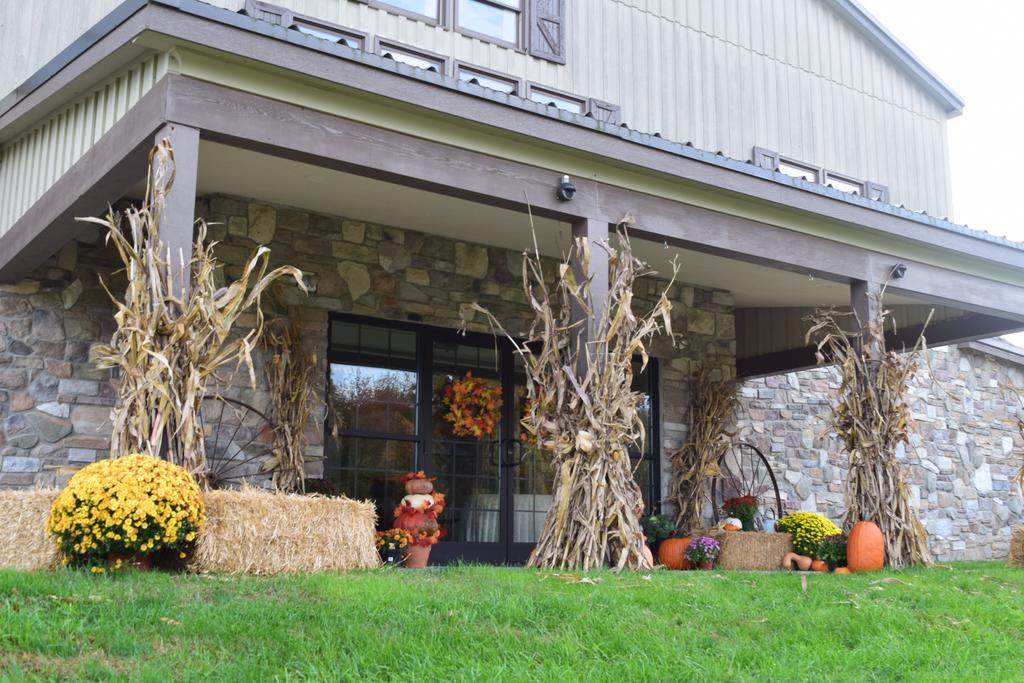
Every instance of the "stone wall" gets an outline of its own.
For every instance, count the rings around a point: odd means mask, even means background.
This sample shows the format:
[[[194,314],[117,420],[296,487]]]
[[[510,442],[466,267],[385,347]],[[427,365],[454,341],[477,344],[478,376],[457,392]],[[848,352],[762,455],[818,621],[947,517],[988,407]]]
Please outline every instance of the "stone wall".
[[[308,297],[292,287],[279,288],[267,301],[268,316],[298,317],[309,349],[324,363],[330,312],[344,312],[455,329],[466,319],[470,330],[489,332],[486,322],[468,308],[474,300],[491,309],[513,334],[524,332],[531,316],[521,288],[520,253],[426,234],[233,197],[215,196],[199,200],[199,212],[212,222],[208,238],[216,241],[225,280],[233,279],[259,243],[271,247],[272,265],[295,265],[305,272],[312,289]],[[60,485],[80,465],[106,455],[109,444],[108,416],[115,396],[110,372],[97,370],[88,360],[91,345],[109,340],[113,330],[112,308],[98,278],[109,278],[113,261],[96,234],[56,256],[27,280],[0,290],[0,414],[3,419],[0,486]],[[659,358],[662,453],[678,447],[686,436],[687,379],[700,363],[709,364],[717,377],[734,377],[735,342],[732,295],[677,283],[670,290],[674,331],[686,336],[687,344],[676,349],[666,338],[655,340],[653,355]],[[266,381],[262,373],[263,351],[257,351],[257,386],[253,390],[239,374],[222,391],[263,410],[268,404]],[[638,282],[635,301],[639,310],[653,305],[665,283],[651,278]],[[322,454],[322,431],[311,429],[311,457]],[[259,428],[249,421],[235,439],[246,439]],[[319,367],[315,373],[322,395],[327,367]],[[662,487],[668,484],[667,459],[663,459]],[[123,292],[123,282],[114,282],[112,292]]]
[[[1016,425],[1020,404],[1012,389],[1024,389],[1024,365],[963,347],[945,347],[928,351],[932,377],[925,371],[911,387],[912,413],[916,426],[909,448],[901,448],[898,455],[906,464],[913,499],[928,530],[932,551],[941,560],[1001,558],[1007,556],[1011,527],[1021,523],[1024,504],[1019,486],[1010,479],[1020,466],[1024,445]],[[773,463],[787,509],[814,510],[838,521],[844,509],[846,458],[834,434],[827,433],[831,397],[839,382],[835,369],[817,369],[748,381],[742,385],[738,419],[739,437],[757,444]]]
[[[111,275],[111,255],[99,243],[97,230],[86,235],[93,243],[72,242],[33,273],[31,277],[13,285],[0,285],[0,474],[0,487],[59,486],[79,467],[107,454],[109,447],[109,428],[105,426],[115,398],[109,371],[97,369],[90,360],[91,347],[100,340],[109,340],[115,326],[109,298],[100,285],[100,277],[123,289],[123,281]]]

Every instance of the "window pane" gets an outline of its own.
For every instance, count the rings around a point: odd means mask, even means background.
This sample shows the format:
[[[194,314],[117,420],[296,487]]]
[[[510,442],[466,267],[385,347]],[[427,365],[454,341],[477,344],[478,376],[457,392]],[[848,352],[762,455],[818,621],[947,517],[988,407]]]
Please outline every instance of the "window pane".
[[[353,323],[334,321],[332,323],[331,338],[333,348],[346,351],[357,352],[359,347],[359,325]]]
[[[458,18],[459,26],[465,29],[511,43],[516,43],[518,35],[518,22],[519,12],[476,0],[459,0],[458,7]]]
[[[414,434],[416,426],[417,386],[417,376],[415,372],[381,368],[340,364],[331,364],[331,376],[333,411],[339,423],[336,427],[344,431],[361,431],[397,434]]]
[[[844,192],[856,194],[861,194],[863,187],[858,183],[851,182],[837,177],[829,175],[827,177],[826,184],[830,185],[835,189]]]
[[[794,164],[789,162],[781,161],[779,165],[779,171],[785,174],[796,178],[800,178],[812,182],[818,182],[818,174],[816,170]]]
[[[329,439],[324,476],[330,493],[345,495],[358,500],[372,499],[376,504],[379,530],[390,528],[393,523],[393,510],[405,492],[398,479],[407,472],[416,470],[415,443],[383,439],[347,437],[342,435],[338,440]]]
[[[465,82],[475,81],[480,86],[508,94],[516,94],[517,88],[517,83],[503,80],[480,73],[464,69],[460,69],[458,75],[459,79]]]
[[[426,16],[434,19],[438,19],[438,0],[379,0],[380,4],[395,7],[410,12]]]
[[[383,56],[390,57],[396,61],[402,63],[418,68],[429,70],[440,71],[442,67],[435,61],[429,60],[420,56],[408,53],[392,48],[383,48]]]
[[[301,23],[296,23],[294,27],[302,33],[333,42],[342,43],[354,49],[361,49],[361,42],[355,39],[330,30]]]
[[[583,104],[577,101],[568,99],[561,96],[543,91],[533,90],[530,95],[530,99],[535,102],[556,107],[563,110],[578,114],[582,114],[583,110]]]

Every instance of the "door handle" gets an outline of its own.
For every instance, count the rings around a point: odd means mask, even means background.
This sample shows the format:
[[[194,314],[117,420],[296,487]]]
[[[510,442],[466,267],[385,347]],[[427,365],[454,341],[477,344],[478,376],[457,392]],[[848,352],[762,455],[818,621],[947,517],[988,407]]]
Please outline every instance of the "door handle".
[[[522,464],[526,456],[526,452],[523,450],[521,442],[517,439],[510,439],[506,441],[505,452],[505,456],[503,459],[503,465],[506,467],[516,467]]]

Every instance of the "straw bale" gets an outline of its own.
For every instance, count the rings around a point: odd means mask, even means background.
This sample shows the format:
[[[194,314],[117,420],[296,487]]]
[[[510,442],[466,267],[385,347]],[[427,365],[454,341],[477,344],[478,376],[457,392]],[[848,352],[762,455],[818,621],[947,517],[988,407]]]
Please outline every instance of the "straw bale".
[[[347,498],[273,493],[251,487],[240,490],[211,491],[204,494],[207,518],[190,563],[190,569],[200,572],[270,574],[378,567],[380,561],[375,546],[376,509],[372,502],[351,500]]]
[[[1024,526],[1013,528],[1008,559],[1010,566],[1020,567],[1024,568]]]
[[[0,490],[0,567],[7,567],[25,571],[54,569],[59,565],[59,556],[55,545],[47,535],[45,527],[53,502],[59,492],[54,489],[42,490]]]
[[[793,551],[792,535],[788,533],[744,532],[736,531],[731,532],[714,531],[709,534],[720,542],[722,549],[717,564],[720,569],[743,570],[771,570],[780,569],[782,557],[788,552]]]

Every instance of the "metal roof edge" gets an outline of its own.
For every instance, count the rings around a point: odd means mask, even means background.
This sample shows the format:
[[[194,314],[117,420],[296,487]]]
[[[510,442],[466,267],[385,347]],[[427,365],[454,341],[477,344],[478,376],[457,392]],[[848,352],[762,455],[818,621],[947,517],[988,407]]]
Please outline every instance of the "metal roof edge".
[[[963,98],[930,69],[904,44],[877,19],[855,0],[826,0],[837,10],[874,42],[892,56],[925,86],[944,104],[947,114],[952,117],[962,114],[965,102]]]

